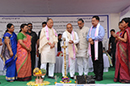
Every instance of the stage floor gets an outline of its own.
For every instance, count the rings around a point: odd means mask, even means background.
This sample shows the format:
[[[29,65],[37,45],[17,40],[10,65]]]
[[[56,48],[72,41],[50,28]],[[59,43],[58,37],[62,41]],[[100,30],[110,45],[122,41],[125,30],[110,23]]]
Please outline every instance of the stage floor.
[[[103,76],[103,81],[96,81],[96,84],[117,84],[121,84],[123,83],[116,82],[116,83],[113,81],[114,77],[114,75],[115,71],[114,73],[115,69],[113,68],[109,68],[109,72],[105,72]],[[0,86],[27,86],[27,82],[25,81],[26,82],[20,81],[8,82],[5,80],[5,76],[1,75],[0,78],[0,82],[1,82]],[[55,81],[55,79],[50,79],[46,77],[45,76],[45,81],[49,81],[51,83],[48,85],[54,85]],[[60,83],[62,75],[60,74],[62,73],[56,73],[54,74],[58,77],[57,82]],[[37,78],[33,76],[31,81],[35,81],[35,78]],[[72,84],[74,84],[75,80],[72,80],[71,78]],[[89,75],[94,75],[94,73],[89,73]],[[77,72],[76,75],[78,74]]]

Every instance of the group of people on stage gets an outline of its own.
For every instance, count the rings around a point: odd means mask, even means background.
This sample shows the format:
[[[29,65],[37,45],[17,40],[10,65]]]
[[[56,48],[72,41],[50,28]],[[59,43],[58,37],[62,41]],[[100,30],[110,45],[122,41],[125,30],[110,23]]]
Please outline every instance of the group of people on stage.
[[[78,72],[80,76],[84,75],[88,75],[89,68],[88,67],[88,58],[91,57],[93,62],[94,71],[95,77],[94,75],[95,80],[99,81],[103,80],[103,67],[104,69],[103,60],[103,47],[102,42],[105,34],[105,30],[104,29],[100,24],[100,20],[99,16],[93,16],[92,19],[92,26],[89,30],[89,28],[84,26],[84,20],[80,18],[77,22],[79,27],[76,32],[73,29],[73,25],[69,22],[66,26],[66,30],[61,34],[57,35],[56,31],[53,27],[53,21],[51,18],[47,19],[47,22],[42,23],[43,28],[39,31],[38,36],[37,35],[33,30],[32,32],[32,23],[25,24],[21,24],[19,33],[16,35],[14,32],[14,25],[10,23],[8,24],[7,25],[7,30],[6,30],[2,39],[3,45],[1,53],[1,57],[3,60],[5,64],[6,72],[6,80],[11,82],[15,80],[22,81],[27,81],[31,80],[31,75],[32,77],[33,70],[35,67],[35,56],[37,51],[37,55],[39,58],[39,64],[38,66],[42,69],[46,69],[47,65],[47,63],[49,64],[48,69],[49,69],[48,74],[48,78],[54,79],[54,71],[56,60],[56,50],[61,51],[61,49],[64,53],[63,49],[57,48],[57,42],[60,47],[64,45],[62,40],[59,38],[65,39],[66,45],[67,46],[66,51],[66,63],[67,65],[66,70],[70,69],[69,70],[71,80],[72,79],[74,79],[75,71],[75,63],[77,58],[78,70]],[[129,34],[130,36],[130,18],[124,18],[119,24],[120,31],[116,35],[115,33],[111,33],[114,38],[115,38],[116,44],[116,58],[115,69],[115,73],[114,82],[118,81],[128,83],[130,83],[130,58],[129,54],[130,48],[129,50],[130,43],[129,38],[130,40]],[[64,71],[64,63],[63,61],[62,68],[62,76],[65,76]],[[42,76],[43,79],[46,76]],[[37,49],[36,47],[37,44]]]
[[[98,81],[104,80],[103,79],[103,56],[102,41],[105,34],[105,31],[103,27],[99,24],[100,18],[97,16],[93,16],[92,19],[92,25],[93,25],[89,31],[89,28],[84,26],[84,22],[83,19],[79,19],[77,23],[78,23],[79,28],[75,32],[73,29],[73,25],[70,23],[69,22],[66,26],[66,30],[65,30],[62,35],[62,39],[64,39],[65,39],[66,45],[67,46],[66,51],[66,72],[69,68],[70,78],[73,79],[74,79],[75,71],[75,63],[77,58],[77,61],[79,73],[80,76],[84,75],[88,75],[88,59],[90,55],[92,56],[94,68],[95,77],[94,78]],[[57,35],[55,30],[53,28],[53,21],[52,19],[48,19],[46,27],[42,28],[39,41],[39,52],[41,55],[41,68],[47,69],[46,68],[47,63],[49,63],[49,69],[48,78],[50,78],[54,79],[54,72],[56,56],[56,48],[58,40],[60,41],[59,44],[60,46],[64,46],[63,40],[61,41],[60,39],[59,39],[61,35],[60,34],[57,40]],[[62,70],[62,74],[63,78],[65,76],[64,71],[64,60],[63,58]],[[64,52],[62,47],[62,49],[60,49]],[[58,50],[60,50],[59,47]],[[45,77],[43,76],[42,76],[43,78]],[[95,51],[96,49],[96,53]]]

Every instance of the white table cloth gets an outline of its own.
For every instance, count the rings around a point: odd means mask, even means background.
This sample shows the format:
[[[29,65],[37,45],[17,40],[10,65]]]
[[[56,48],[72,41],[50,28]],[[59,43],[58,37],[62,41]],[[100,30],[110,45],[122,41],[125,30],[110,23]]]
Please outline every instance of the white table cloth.
[[[3,71],[4,66],[3,61],[0,56],[0,75],[5,75],[6,74],[4,69]],[[2,45],[1,47],[0,45],[0,55],[1,53]]]

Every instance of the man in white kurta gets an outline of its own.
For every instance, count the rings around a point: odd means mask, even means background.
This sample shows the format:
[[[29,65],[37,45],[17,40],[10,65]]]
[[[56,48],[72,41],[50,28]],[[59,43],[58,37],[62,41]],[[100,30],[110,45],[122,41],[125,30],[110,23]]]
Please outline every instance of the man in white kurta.
[[[89,57],[87,52],[88,50],[88,43],[86,39],[87,33],[88,35],[89,28],[84,26],[84,22],[83,19],[79,19],[78,21],[78,25],[79,27],[77,31],[77,33],[79,37],[79,42],[77,46],[78,49],[77,56],[78,72],[80,76],[83,75],[84,72],[84,75],[88,75],[89,68],[88,63],[88,57]]]
[[[73,28],[71,24],[69,24],[71,23],[67,24],[66,28],[67,26],[67,28],[65,32],[63,33],[62,38],[63,40],[65,37],[66,41],[66,47],[67,45],[66,52],[66,69],[67,71],[69,67],[69,70],[71,79],[74,79],[75,69],[75,59],[77,51],[77,49],[76,45],[79,41],[77,33],[73,31]],[[62,76],[65,76],[64,71],[64,60],[63,58],[62,71]],[[60,45],[63,46],[63,43]],[[63,49],[62,50],[63,52]]]
[[[50,78],[54,79],[54,67],[56,60],[55,62],[56,58],[56,47],[58,40],[57,41],[57,36],[56,31],[52,28],[53,26],[53,20],[51,19],[50,18],[47,22],[47,23],[46,27],[42,28],[40,36],[39,51],[40,54],[41,52],[41,70],[42,68],[46,69],[46,64],[49,63],[49,69],[48,78]],[[43,76],[42,76],[43,78],[45,77]]]

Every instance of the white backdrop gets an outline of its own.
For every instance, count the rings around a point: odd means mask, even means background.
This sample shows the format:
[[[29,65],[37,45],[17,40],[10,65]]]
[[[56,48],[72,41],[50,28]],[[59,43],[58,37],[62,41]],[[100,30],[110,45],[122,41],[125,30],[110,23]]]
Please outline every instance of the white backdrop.
[[[120,20],[121,20],[126,17],[130,17],[130,6],[128,7],[122,11],[121,10],[120,16]]]
[[[77,21],[79,18],[83,18],[83,19],[85,22],[85,26],[89,27],[90,29],[91,25],[91,19],[93,15],[61,15],[41,16],[38,15],[37,17],[37,15],[35,16],[24,15],[20,16],[12,15],[14,16],[0,16],[0,37],[2,37],[6,29],[6,25],[9,23],[13,23],[15,27],[15,31],[16,35],[18,33],[20,29],[20,25],[23,23],[27,23],[31,22],[33,25],[33,30],[38,33],[39,29],[40,31],[42,27],[42,22],[43,22],[47,20],[47,17],[52,18],[54,22],[54,28],[56,29],[57,33],[63,33],[64,30],[65,32],[66,26],[67,23],[71,23],[73,26],[74,30],[76,30],[78,28]],[[100,19],[100,24],[104,27],[106,34],[105,32],[105,36],[103,42],[104,47],[107,49],[108,45],[109,29],[109,15],[99,15]]]

